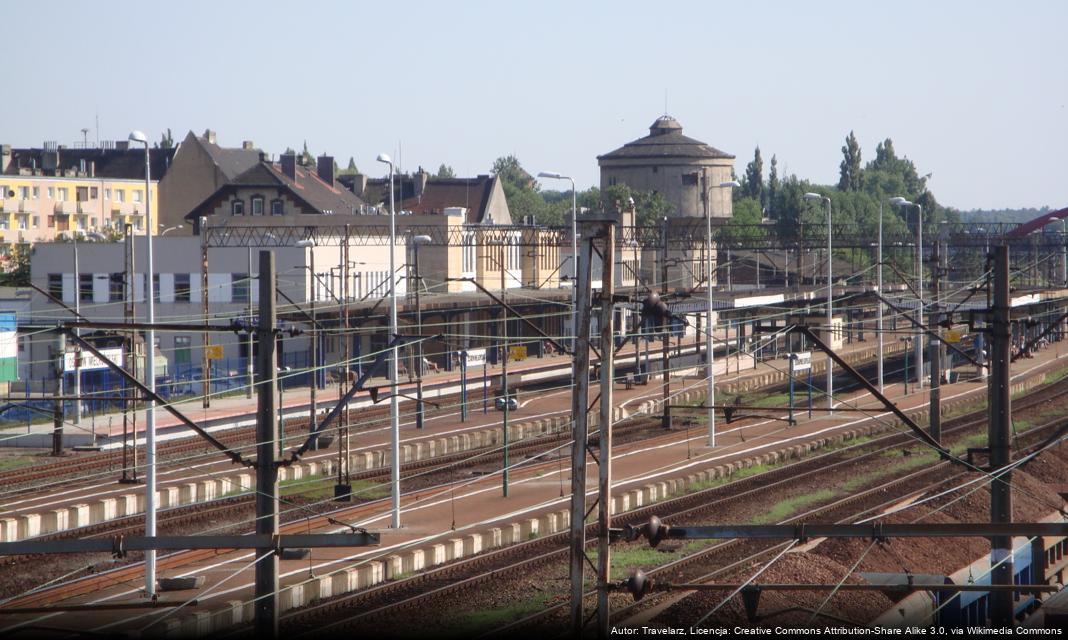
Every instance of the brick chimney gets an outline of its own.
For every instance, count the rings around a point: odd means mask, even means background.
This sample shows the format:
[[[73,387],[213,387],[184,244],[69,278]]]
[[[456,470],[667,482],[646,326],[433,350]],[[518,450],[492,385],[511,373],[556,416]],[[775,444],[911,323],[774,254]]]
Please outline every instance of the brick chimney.
[[[6,173],[12,162],[12,150],[10,144],[0,145],[0,173]]]
[[[211,144],[216,144],[216,132],[210,129],[206,129],[203,137],[205,141]]]
[[[246,140],[242,142],[242,149],[246,150],[250,150],[254,149],[254,145],[253,141],[249,140]]]
[[[280,161],[283,174],[292,180],[296,180],[296,176],[297,156],[294,154],[282,154],[280,157]]]
[[[323,155],[317,158],[317,174],[320,179],[328,185],[333,187],[335,183],[334,164],[334,160],[333,156]]]

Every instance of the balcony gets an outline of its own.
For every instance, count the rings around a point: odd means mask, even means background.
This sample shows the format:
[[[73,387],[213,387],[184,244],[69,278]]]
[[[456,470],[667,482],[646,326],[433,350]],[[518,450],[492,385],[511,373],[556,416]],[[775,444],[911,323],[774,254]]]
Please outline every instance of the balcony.
[[[15,208],[18,212],[29,213],[35,211],[34,202],[30,199],[16,199],[17,207]]]
[[[97,212],[100,208],[98,203],[87,200],[77,201],[77,212],[80,214],[91,214]]]
[[[130,215],[134,213],[134,203],[122,202],[117,202],[113,201],[111,206],[112,214],[115,215]]]
[[[64,215],[64,216],[73,214],[77,212],[77,203],[70,201],[57,201],[54,206],[54,213],[57,215]]]

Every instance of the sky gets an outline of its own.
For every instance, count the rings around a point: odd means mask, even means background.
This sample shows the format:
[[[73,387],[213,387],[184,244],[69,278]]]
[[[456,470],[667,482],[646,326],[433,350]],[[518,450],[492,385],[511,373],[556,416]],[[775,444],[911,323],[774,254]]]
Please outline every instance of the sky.
[[[941,203],[959,208],[1068,207],[1068,56],[1060,36],[1068,20],[1068,1],[1040,1],[750,2],[530,2],[273,2],[127,2],[5,2],[8,63],[0,73],[8,90],[0,105],[0,143],[35,147],[47,140],[71,145],[83,139],[123,139],[135,128],[156,140],[169,127],[176,139],[211,128],[223,146],[239,146],[244,139],[275,155],[288,147],[333,155],[343,167],[350,157],[369,176],[386,173],[376,155],[389,152],[405,171],[448,164],[462,177],[488,173],[495,158],[514,153],[529,172],[556,171],[573,176],[582,189],[599,183],[596,157],[648,133],[648,126],[665,111],[679,120],[686,134],[736,156],[739,175],[759,144],[767,166],[775,153],[781,172],[825,184],[836,183],[844,138],[855,130],[865,162],[873,158],[876,142],[892,137],[897,154],[911,158]],[[567,184],[543,180],[543,187],[564,189]]]

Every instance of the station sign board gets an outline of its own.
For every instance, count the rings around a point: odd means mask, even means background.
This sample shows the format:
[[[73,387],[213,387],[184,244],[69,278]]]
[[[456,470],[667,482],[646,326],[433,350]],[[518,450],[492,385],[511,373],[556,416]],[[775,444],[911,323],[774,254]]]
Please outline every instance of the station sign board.
[[[812,364],[811,357],[811,352],[798,352],[790,354],[790,356],[793,361],[793,369],[795,372],[809,370]]]
[[[465,351],[466,363],[467,367],[472,367],[481,366],[486,363],[487,352],[485,348],[480,348],[476,349],[469,349]]]
[[[81,353],[81,371],[88,371],[106,369],[107,365],[105,362],[91,353],[83,350]],[[123,367],[123,352],[122,347],[118,348],[100,349],[101,354],[112,362]],[[72,372],[76,370],[76,366],[75,359],[76,355],[74,351],[69,351],[64,354],[64,372]]]

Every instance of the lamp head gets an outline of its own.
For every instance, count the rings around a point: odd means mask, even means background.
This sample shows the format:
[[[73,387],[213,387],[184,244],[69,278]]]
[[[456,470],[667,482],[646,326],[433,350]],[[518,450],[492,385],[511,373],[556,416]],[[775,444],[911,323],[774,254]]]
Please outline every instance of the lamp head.
[[[147,146],[148,142],[146,135],[141,131],[135,130],[129,134],[128,139],[129,141],[144,144]]]
[[[904,206],[910,206],[914,204],[905,198],[900,196],[897,196],[890,199],[890,203],[893,205]]]
[[[313,240],[309,239],[303,239],[294,243],[294,246],[305,248],[312,247],[316,246]]]
[[[417,245],[422,244],[428,244],[432,242],[432,238],[428,235],[420,234],[412,237],[412,242]]]
[[[808,192],[803,195],[803,199],[810,200],[820,200],[825,197],[817,193],[812,192]]]
[[[556,179],[568,179],[568,177],[558,172],[552,172],[542,171],[544,172],[539,172],[537,177],[543,178]]]
[[[736,188],[741,186],[740,182],[736,180],[731,180],[729,181],[722,182],[718,185],[721,187],[727,187]]]
[[[384,153],[381,153],[377,156],[376,160],[379,162],[387,163],[392,165],[392,161],[389,155]]]

